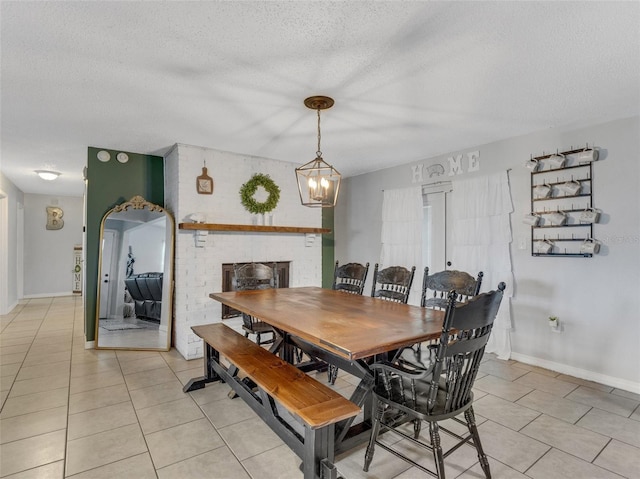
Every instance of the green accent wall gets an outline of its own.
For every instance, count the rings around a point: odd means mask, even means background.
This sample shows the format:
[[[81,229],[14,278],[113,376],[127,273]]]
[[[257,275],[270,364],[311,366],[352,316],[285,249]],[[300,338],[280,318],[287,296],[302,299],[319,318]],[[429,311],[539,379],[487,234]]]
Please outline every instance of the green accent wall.
[[[93,341],[95,336],[95,327],[97,296],[97,283],[100,236],[100,225],[104,214],[116,205],[129,200],[136,195],[140,195],[150,202],[164,206],[164,164],[163,157],[126,152],[129,158],[128,163],[121,163],[116,160],[116,155],[122,150],[117,150],[89,147],[87,163],[86,218],[86,255],[85,272],[86,276],[85,293],[85,328],[87,341]],[[97,159],[97,153],[102,150],[109,152],[111,159],[105,163]]]
[[[322,288],[332,289],[333,279],[335,260],[335,243],[334,220],[334,208],[322,208],[322,228],[327,228],[331,229],[331,234],[322,234]]]

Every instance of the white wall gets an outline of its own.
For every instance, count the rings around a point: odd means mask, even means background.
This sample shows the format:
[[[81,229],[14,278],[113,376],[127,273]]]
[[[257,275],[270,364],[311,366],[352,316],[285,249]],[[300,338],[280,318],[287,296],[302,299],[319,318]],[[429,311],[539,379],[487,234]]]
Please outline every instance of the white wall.
[[[512,303],[514,329],[511,334],[513,358],[577,376],[640,393],[640,118],[634,117],[577,129],[554,129],[468,149],[393,168],[349,178],[345,182],[335,214],[336,259],[342,262],[354,261],[375,263],[379,258],[380,244],[382,189],[412,186],[412,167],[422,164],[448,163],[447,157],[480,150],[480,170],[454,177],[424,178],[423,183],[444,179],[453,181],[473,175],[481,175],[508,168],[515,212],[512,217],[513,239],[511,251],[515,281],[515,294]],[[594,164],[593,181],[593,204],[603,211],[601,222],[594,226],[594,236],[603,243],[601,253],[591,258],[531,257],[529,226],[522,224],[522,216],[530,210],[530,172],[522,166],[529,157],[585,145],[588,141],[600,148],[601,159]],[[557,315],[564,327],[561,334],[552,333],[546,323],[548,315]],[[524,250],[517,248],[523,240],[526,246]]]
[[[0,231],[1,238],[0,243],[0,267],[4,270],[0,272],[0,293],[2,297],[0,301],[0,314],[7,314],[18,304],[20,289],[18,285],[19,254],[20,248],[18,242],[23,236],[18,230],[20,223],[17,217],[22,214],[24,199],[24,194],[7,178],[0,171],[0,191],[4,196],[0,201],[0,208],[2,208]]]
[[[162,272],[164,268],[165,236],[166,221],[163,217],[161,221],[156,221],[152,223],[148,223],[128,230],[128,240],[121,252],[120,264],[126,264],[129,247],[131,247],[135,258],[134,269],[135,274],[154,272]]]
[[[309,245],[304,234],[213,232],[206,235],[201,247],[196,247],[195,232],[176,230],[175,258],[174,345],[187,360],[202,356],[202,341],[192,333],[191,326],[221,321],[221,304],[209,298],[209,294],[222,290],[222,263],[261,261],[290,261],[290,286],[322,286],[322,253],[320,236],[316,236],[313,244]],[[256,173],[268,174],[281,190],[279,203],[274,212],[274,225],[281,226],[322,227],[321,209],[301,206],[295,176],[296,164],[204,148],[178,144],[165,156],[165,201],[167,210],[174,214],[176,223],[189,222],[188,216],[193,213],[202,213],[207,223],[252,224],[253,216],[241,205],[239,189]],[[196,193],[196,178],[201,175],[205,160],[209,175],[214,179],[214,191],[212,195],[202,195]]]
[[[83,211],[83,198],[76,197],[24,194],[25,225],[24,240],[24,297],[40,297],[72,294],[73,286],[73,251],[74,245],[82,245]],[[59,230],[46,230],[47,215],[46,206],[56,206],[63,210],[64,227]]]

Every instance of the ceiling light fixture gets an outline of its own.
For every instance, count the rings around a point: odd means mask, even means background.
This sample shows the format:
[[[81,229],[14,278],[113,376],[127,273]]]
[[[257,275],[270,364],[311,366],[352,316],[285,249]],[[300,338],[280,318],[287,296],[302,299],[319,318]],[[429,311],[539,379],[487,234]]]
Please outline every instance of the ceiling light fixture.
[[[303,100],[306,107],[317,110],[317,137],[318,141],[317,146],[316,158],[300,167],[295,170],[302,205],[310,207],[331,207],[335,206],[337,200],[341,178],[340,173],[332,166],[328,164],[323,160],[320,146],[321,142],[320,115],[321,110],[331,108],[334,104],[334,99],[324,96],[313,96]]]
[[[47,170],[35,170],[35,173],[37,173],[39,177],[43,179],[43,180],[52,181],[59,177],[61,173],[55,171]]]

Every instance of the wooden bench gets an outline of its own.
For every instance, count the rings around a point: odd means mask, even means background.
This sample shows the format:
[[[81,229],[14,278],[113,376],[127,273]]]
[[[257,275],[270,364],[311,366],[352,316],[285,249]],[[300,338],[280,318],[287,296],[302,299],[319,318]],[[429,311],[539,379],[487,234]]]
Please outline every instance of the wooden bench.
[[[205,370],[207,374],[207,382],[222,379],[290,446],[303,461],[304,478],[336,478],[336,472],[333,466],[335,423],[355,416],[361,411],[359,407],[324,384],[320,383],[291,364],[286,362],[222,323],[191,327],[194,333],[204,340],[207,346]],[[302,426],[304,432],[299,434],[300,426],[296,427],[279,410],[278,403]],[[238,370],[258,386],[258,393],[238,376]],[[224,356],[231,365],[227,367],[220,363],[220,356]],[[194,389],[186,385],[185,391]]]

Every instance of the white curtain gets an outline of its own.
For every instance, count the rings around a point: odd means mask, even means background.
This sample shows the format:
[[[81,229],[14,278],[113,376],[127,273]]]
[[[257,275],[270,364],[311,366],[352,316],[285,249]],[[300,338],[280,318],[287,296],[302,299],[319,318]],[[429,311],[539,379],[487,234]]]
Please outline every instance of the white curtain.
[[[379,264],[381,268],[392,266],[403,266],[409,269],[416,265],[416,271],[409,299],[409,304],[419,304],[420,298],[422,267],[422,243],[423,203],[421,186],[408,188],[388,190],[384,190],[383,194],[382,217],[382,232],[381,239],[382,245]]]
[[[453,182],[452,216],[453,220],[452,241],[452,258],[454,269],[466,271],[475,276],[481,270],[484,274],[481,291],[495,290],[500,282],[505,282],[507,286],[486,351],[496,353],[500,359],[509,359],[511,353],[510,332],[512,326],[510,300],[513,289],[513,278],[510,253],[510,245],[512,238],[510,219],[513,208],[507,172],[503,171],[492,175]]]

